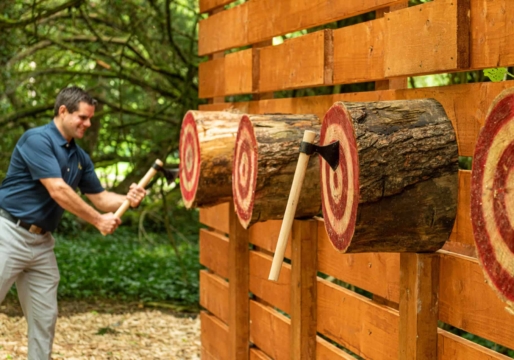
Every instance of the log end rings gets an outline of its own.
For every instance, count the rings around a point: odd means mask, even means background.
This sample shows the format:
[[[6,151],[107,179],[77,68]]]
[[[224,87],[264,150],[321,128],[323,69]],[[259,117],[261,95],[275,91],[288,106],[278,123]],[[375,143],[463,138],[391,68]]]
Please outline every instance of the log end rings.
[[[181,129],[179,143],[179,154],[180,158],[179,173],[181,193],[186,208],[190,208],[194,205],[195,196],[197,191],[200,174],[200,146],[196,123],[192,112],[187,112],[184,118]]]

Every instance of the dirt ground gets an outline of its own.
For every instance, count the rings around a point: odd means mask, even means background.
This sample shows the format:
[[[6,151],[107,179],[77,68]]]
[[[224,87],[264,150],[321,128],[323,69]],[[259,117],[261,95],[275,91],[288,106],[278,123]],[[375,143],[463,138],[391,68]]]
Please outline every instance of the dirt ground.
[[[197,314],[176,313],[160,307],[146,307],[136,303],[126,304],[102,302],[81,302],[59,301],[59,315],[53,349],[52,359],[80,360],[113,359],[131,360],[140,359],[200,359],[200,320]],[[9,359],[27,359],[26,322],[17,300],[8,298],[0,306],[0,360]]]

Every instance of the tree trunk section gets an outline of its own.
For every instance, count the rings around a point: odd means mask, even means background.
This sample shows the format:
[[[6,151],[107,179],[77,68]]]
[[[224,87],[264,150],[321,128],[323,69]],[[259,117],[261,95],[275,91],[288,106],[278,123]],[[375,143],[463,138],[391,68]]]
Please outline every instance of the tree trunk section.
[[[236,135],[241,114],[219,111],[187,111],[182,124],[179,142],[180,164],[179,172],[181,193],[186,208],[199,207],[207,207],[229,201],[232,195],[232,159]]]
[[[277,115],[244,115],[241,120],[238,131],[234,153],[233,178],[233,196],[236,212],[243,227],[247,228],[255,222],[283,218],[289,195],[299,155],[299,147],[302,140],[304,131],[311,130],[319,134],[320,126],[319,119],[314,115]],[[319,213],[321,208],[318,173],[319,169],[319,160],[313,156],[309,161],[296,212],[296,217],[310,217]]]
[[[320,144],[325,145],[340,140],[340,166],[334,171],[323,161],[320,167],[320,178],[325,226],[330,239],[337,250],[350,253],[367,252],[432,252],[441,248],[450,235],[456,215],[458,176],[458,151],[455,132],[441,105],[433,99],[358,103],[336,102],[326,114],[322,126]]]

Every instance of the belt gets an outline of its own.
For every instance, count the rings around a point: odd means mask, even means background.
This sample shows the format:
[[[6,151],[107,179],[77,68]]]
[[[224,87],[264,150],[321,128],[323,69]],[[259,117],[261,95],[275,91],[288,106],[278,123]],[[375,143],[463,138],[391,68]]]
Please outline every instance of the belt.
[[[0,216],[10,221],[27,230],[31,233],[42,235],[44,235],[47,231],[38,226],[33,224],[29,224],[13,216],[5,210],[0,208]]]

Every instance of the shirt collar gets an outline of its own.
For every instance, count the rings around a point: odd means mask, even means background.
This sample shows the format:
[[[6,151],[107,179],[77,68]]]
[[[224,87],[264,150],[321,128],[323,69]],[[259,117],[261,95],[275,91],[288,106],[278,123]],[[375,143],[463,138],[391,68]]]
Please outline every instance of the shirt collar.
[[[62,147],[68,145],[68,142],[63,136],[55,124],[56,123],[52,120],[48,125],[48,127],[57,143],[58,144]],[[74,148],[75,146],[75,142],[73,138],[72,139],[69,143],[69,148]]]

